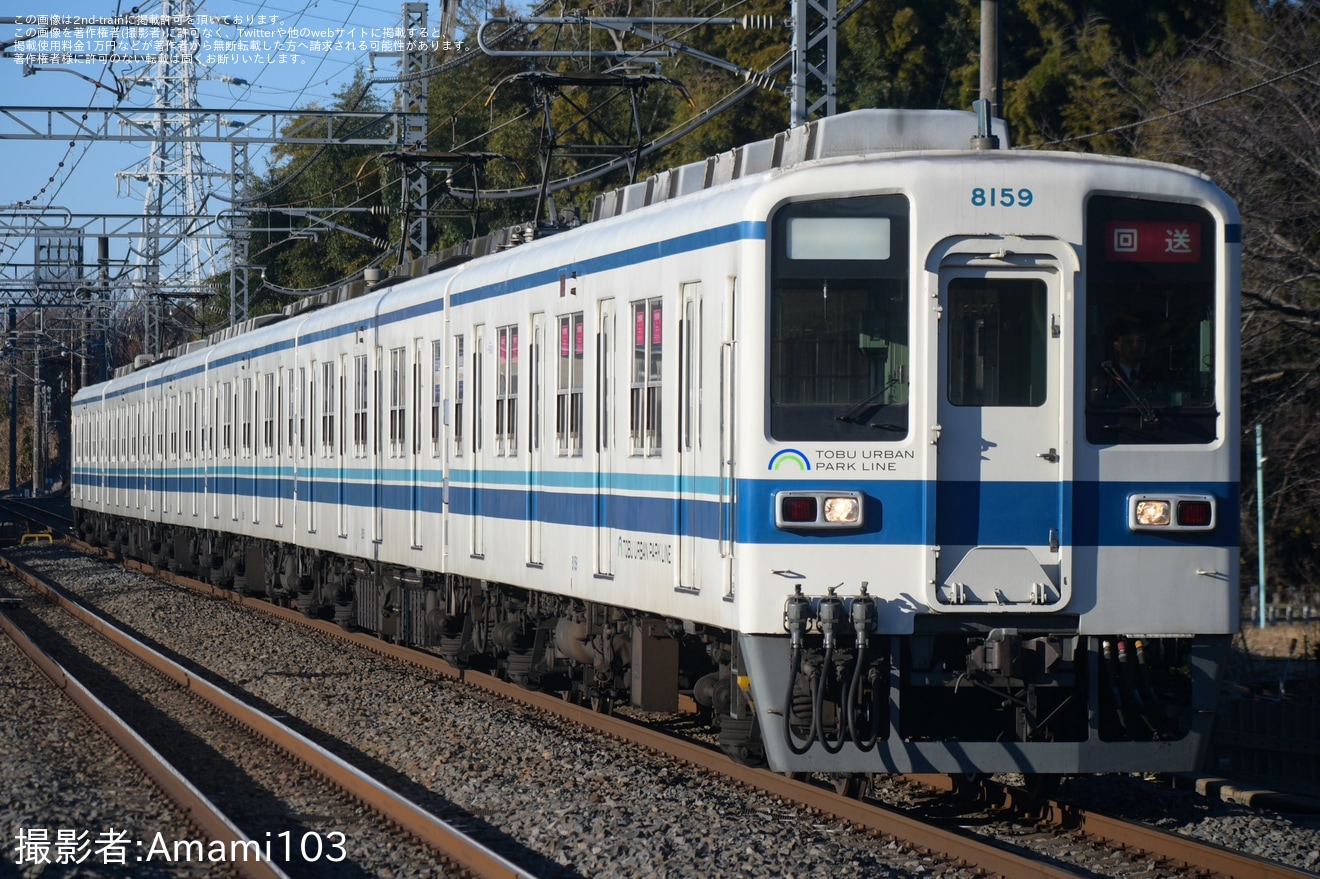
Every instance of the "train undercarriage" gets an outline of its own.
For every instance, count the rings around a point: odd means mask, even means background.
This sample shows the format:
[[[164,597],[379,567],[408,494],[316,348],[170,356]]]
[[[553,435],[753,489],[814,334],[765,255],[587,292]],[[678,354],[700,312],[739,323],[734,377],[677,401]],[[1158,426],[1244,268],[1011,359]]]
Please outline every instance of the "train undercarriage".
[[[391,566],[215,531],[187,529],[79,511],[79,532],[87,542],[150,565],[292,607],[305,614],[437,653],[458,666],[488,670],[524,687],[555,692],[604,712],[626,703],[656,713],[695,707],[718,732],[721,749],[741,763],[854,778],[876,772],[1021,772],[1033,774],[1194,769],[1205,749],[1228,636],[1146,638],[1079,635],[1076,618],[1052,616],[1047,626],[1032,618],[919,615],[912,635],[876,635],[865,596],[838,608],[806,608],[790,596],[786,602],[786,634],[751,636],[492,582]]]
[[[455,665],[492,671],[521,686],[555,692],[603,711],[628,703],[647,711],[678,711],[680,694],[695,695],[708,714],[732,678],[729,634],[627,610],[477,579],[405,568],[216,531],[181,528],[78,510],[78,533],[86,542],[155,567],[300,610],[304,615],[367,631],[394,642],[429,649]]]

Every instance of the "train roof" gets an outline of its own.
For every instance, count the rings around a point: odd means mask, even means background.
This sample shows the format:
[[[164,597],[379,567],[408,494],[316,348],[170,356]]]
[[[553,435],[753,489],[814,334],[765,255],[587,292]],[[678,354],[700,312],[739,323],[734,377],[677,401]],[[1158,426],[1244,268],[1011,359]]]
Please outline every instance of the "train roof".
[[[765,173],[807,163],[868,156],[984,150],[987,140],[979,137],[977,114],[958,110],[865,109],[823,118],[702,160],[660,171],[645,180],[596,196],[589,222],[598,222]],[[507,228],[426,255],[396,268],[390,275],[364,271],[363,277],[297,301],[279,314],[263,315],[221,330],[157,356],[144,355],[116,371],[110,385],[150,366],[205,350],[202,362],[236,346],[225,343],[287,318],[301,318],[290,323],[303,329],[330,320],[336,324],[352,317],[337,308],[334,316],[310,314],[324,306],[345,303],[371,293],[381,293],[403,281],[439,272],[579,225],[548,228],[531,223]],[[1009,138],[1004,121],[991,119],[991,132],[1005,148]],[[1085,156],[1090,159],[1127,163],[1150,164],[1116,157]],[[300,331],[293,326],[273,331],[276,338]],[[1195,176],[1205,177],[1182,167],[1178,169]],[[148,376],[135,376],[134,385]]]
[[[816,160],[902,152],[968,150],[977,131],[977,116],[969,111],[866,109],[824,118],[779,133],[772,138],[747,144],[702,160],[660,172],[640,182],[597,196],[593,205],[592,221],[602,220],[646,206],[707,189],[745,177]],[[1009,143],[1007,129],[1003,120],[994,120],[992,130],[1004,147]]]

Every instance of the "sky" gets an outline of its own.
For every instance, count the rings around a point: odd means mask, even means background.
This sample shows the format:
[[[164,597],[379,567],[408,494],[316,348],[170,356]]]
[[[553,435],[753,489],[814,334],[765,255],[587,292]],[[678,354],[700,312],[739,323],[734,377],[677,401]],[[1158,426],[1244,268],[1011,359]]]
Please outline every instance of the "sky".
[[[50,17],[60,16],[62,33],[17,41],[0,61],[0,112],[0,142],[0,243],[0,284],[31,277],[36,245],[29,230],[39,207],[44,225],[62,227],[67,223],[92,235],[104,229],[125,231],[133,221],[93,220],[91,215],[143,215],[146,185],[120,174],[146,168],[150,145],[79,141],[71,147],[67,136],[33,141],[14,138],[26,127],[14,119],[45,126],[46,117],[19,107],[103,108],[149,107],[154,93],[144,80],[154,68],[144,63],[111,63],[90,56],[107,50],[104,30],[77,31],[86,19],[102,20],[132,11],[156,17],[191,5],[201,44],[196,54],[198,105],[208,109],[284,110],[329,105],[356,68],[368,68],[372,44],[389,50],[389,29],[401,26],[403,0],[0,0],[0,43],[8,43],[38,28],[55,26]],[[205,146],[201,154],[220,174],[231,170],[228,145]],[[267,147],[252,145],[249,159],[257,172],[267,169]],[[131,240],[112,237],[111,261],[126,259]],[[397,59],[385,57],[376,60],[376,76],[396,75]],[[137,36],[137,52],[147,51],[160,31],[146,30]],[[439,0],[428,0],[428,23],[438,37]],[[378,85],[378,94],[388,105],[395,85]],[[96,243],[86,239],[84,260],[95,259]],[[228,17],[242,23],[244,32],[217,20]],[[119,30],[120,52],[134,33]],[[225,204],[217,199],[208,201],[209,214]],[[211,185],[224,192],[227,185],[216,175]],[[26,52],[31,65],[11,56]]]

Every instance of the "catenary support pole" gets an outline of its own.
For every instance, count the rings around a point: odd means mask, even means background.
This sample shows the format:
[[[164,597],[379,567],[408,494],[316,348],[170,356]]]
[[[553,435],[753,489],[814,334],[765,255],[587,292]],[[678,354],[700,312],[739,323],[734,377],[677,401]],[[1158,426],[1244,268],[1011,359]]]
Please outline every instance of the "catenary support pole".
[[[1265,533],[1265,512],[1263,478],[1263,465],[1266,459],[1262,455],[1262,427],[1258,422],[1255,426],[1256,458],[1256,471],[1258,534],[1258,593],[1259,627],[1263,629],[1267,626],[1266,609],[1266,556]]]
[[[990,118],[999,118],[1001,114],[1001,72],[999,56],[1000,43],[999,26],[999,0],[981,0],[980,45],[980,97],[990,102]]]

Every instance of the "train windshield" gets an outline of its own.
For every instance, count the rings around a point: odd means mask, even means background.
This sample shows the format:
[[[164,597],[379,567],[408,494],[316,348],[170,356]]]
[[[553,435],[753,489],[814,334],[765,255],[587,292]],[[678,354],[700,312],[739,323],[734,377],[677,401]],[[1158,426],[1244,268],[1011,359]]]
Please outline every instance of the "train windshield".
[[[769,433],[775,440],[897,441],[908,433],[909,332],[908,327],[908,200],[902,196],[878,196],[789,204],[777,211],[771,225],[771,254],[769,376]]]
[[[1215,280],[1216,222],[1206,210],[1194,206],[1115,197],[1093,197],[1087,205],[1087,274],[1086,347],[1088,375],[1086,409],[1087,440],[1094,444],[1209,443],[1218,437],[1218,413],[1215,401],[1215,361],[1216,313]]]

